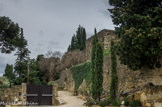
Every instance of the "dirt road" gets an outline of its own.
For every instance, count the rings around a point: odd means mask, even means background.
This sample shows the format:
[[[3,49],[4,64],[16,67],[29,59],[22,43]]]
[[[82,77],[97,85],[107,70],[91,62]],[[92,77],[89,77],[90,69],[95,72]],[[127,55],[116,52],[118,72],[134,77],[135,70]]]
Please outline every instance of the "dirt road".
[[[58,94],[58,99],[59,99],[67,104],[56,106],[54,107],[86,107],[84,106],[82,105],[86,102],[80,99],[76,97],[78,96],[73,96],[72,93],[71,93],[67,91],[59,91]]]

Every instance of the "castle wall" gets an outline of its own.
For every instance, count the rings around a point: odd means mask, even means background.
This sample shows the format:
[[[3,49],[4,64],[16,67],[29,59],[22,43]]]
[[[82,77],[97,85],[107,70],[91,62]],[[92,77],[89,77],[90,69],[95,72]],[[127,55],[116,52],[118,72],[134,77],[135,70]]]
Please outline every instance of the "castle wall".
[[[118,78],[118,89],[117,96],[119,99],[122,95],[126,94],[131,95],[136,97],[136,99],[140,100],[145,104],[147,104],[149,102],[162,102],[162,90],[158,91],[157,93],[149,94],[144,90],[143,89],[144,86],[150,83],[154,85],[153,87],[160,86],[162,86],[162,67],[158,69],[158,68],[152,70],[146,69],[139,70],[133,71],[129,69],[128,68],[127,66],[120,64],[120,62],[117,57],[117,66],[118,74],[117,72]],[[108,56],[104,56],[103,73],[103,84],[104,92],[107,93],[108,96],[109,94],[111,79],[111,58],[109,54]],[[98,33],[98,38],[101,43],[103,47],[103,49],[107,49],[110,48],[111,39],[112,41],[113,39],[116,43],[118,40],[118,39],[114,33],[110,30],[102,30],[102,31]],[[93,36],[86,41],[86,49],[83,51],[81,51],[82,55],[78,54],[77,58],[84,59],[84,62],[89,61],[91,58],[91,52]],[[74,92],[74,82],[71,75],[70,70],[67,70],[66,75],[64,74],[61,75],[65,75],[61,77],[67,78],[66,83],[67,86],[66,87],[68,91]],[[85,87],[85,84],[82,84],[82,87]],[[147,95],[144,97],[142,96]],[[73,52],[70,53],[73,54]]]

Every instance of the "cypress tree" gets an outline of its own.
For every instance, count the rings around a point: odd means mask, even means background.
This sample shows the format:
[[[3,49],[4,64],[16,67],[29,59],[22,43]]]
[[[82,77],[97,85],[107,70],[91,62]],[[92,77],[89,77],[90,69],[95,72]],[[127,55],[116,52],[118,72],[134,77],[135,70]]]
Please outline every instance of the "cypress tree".
[[[116,56],[115,52],[114,43],[115,42],[111,41],[111,48],[110,46],[111,50],[111,79],[110,94],[110,98],[112,101],[116,99],[117,85],[118,80],[117,75],[117,67]]]
[[[71,51],[71,46],[70,44],[67,51]]]
[[[102,69],[103,65],[103,50],[101,44],[98,42],[96,28],[95,31],[95,36],[92,42],[92,54],[91,58],[92,62],[92,96],[94,100],[96,100],[100,101],[100,97],[103,90],[102,84],[103,82],[103,67]]]
[[[86,32],[85,28],[82,28],[82,38],[81,49],[79,50],[84,50],[86,47]]]
[[[78,29],[76,33],[76,34],[77,41],[78,49],[81,49],[82,38],[82,34],[81,33],[82,27],[79,25]]]
[[[68,49],[68,50],[70,50],[68,51],[77,49],[84,50],[86,47],[86,32],[85,28],[79,25],[79,26],[76,32],[76,36],[74,35],[71,40],[71,44],[70,47],[72,48]]]
[[[15,77],[15,75],[13,71],[13,65],[11,65],[7,64],[5,70],[5,74],[2,76],[6,76],[9,80],[13,80]]]
[[[26,49],[27,43],[27,42],[24,38],[23,33],[23,29],[21,29],[21,35],[20,33],[21,39],[20,43],[19,41],[19,46],[20,46],[17,51],[15,55],[17,55],[17,57],[14,69],[17,77],[15,83],[16,84],[22,84],[20,83],[25,82],[27,71],[26,73],[27,69],[27,64],[30,52],[28,49],[27,47]]]
[[[76,49],[75,40],[75,35],[73,35],[71,42],[71,50],[75,50]]]

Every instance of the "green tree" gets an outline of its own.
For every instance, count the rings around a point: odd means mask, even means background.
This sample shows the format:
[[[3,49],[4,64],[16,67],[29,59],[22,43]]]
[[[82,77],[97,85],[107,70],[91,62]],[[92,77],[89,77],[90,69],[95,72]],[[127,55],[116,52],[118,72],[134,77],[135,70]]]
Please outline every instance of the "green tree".
[[[78,48],[77,44],[78,46],[77,41],[77,40],[75,35],[73,35],[71,42],[71,50],[74,50]]]
[[[111,41],[111,48],[110,46],[111,50],[111,79],[110,94],[110,98],[113,102],[116,98],[117,88],[118,79],[117,74],[117,64],[116,59],[115,48],[114,43],[115,42]]]
[[[86,47],[86,32],[85,28],[79,25],[79,26],[76,32],[76,37],[75,35],[72,37],[71,44],[68,48],[68,51],[72,51],[77,49],[84,50]]]
[[[82,41],[80,50],[84,50],[86,47],[86,32],[85,28],[83,28],[82,37]]]
[[[93,99],[100,101],[100,97],[103,90],[102,84],[103,82],[103,67],[102,69],[103,65],[103,50],[101,44],[98,42],[96,28],[95,30],[95,36],[92,42],[92,54],[91,58],[92,62],[92,95]]]
[[[95,28],[95,34],[94,38],[92,42],[92,53],[91,57],[92,65],[91,70],[92,68],[92,91],[91,89],[92,93],[92,97],[95,99],[97,99],[96,91],[97,89],[95,84],[97,81],[94,75],[95,75],[95,63],[96,49],[96,44],[98,43],[97,32]]]
[[[38,62],[39,60],[32,59],[31,58],[30,63],[29,67],[30,65],[29,79],[30,84],[34,84],[38,85],[42,84],[43,80],[43,78],[42,80],[43,75],[41,71],[40,73],[39,66]],[[38,57],[40,57],[39,54],[38,56],[37,59],[40,59]]]
[[[3,76],[6,76],[11,82],[14,78],[15,80],[15,75],[13,71],[13,65],[11,65],[7,64],[5,70],[5,72]]]
[[[16,24],[9,19],[10,18],[3,16],[2,18],[0,15],[0,49],[1,53],[10,53],[15,50],[15,49],[19,47],[18,43],[20,42],[20,36],[19,32],[20,34],[20,29],[18,25],[19,24]]]
[[[15,55],[17,55],[17,57],[14,69],[15,71],[16,77],[17,77],[15,81],[15,84],[21,84],[22,82],[26,82],[27,69],[27,65],[29,57],[30,50],[29,52],[28,48],[26,48],[27,44],[27,42],[24,38],[23,33],[23,29],[21,29],[20,40],[22,40],[18,43],[20,47],[18,49]]]
[[[114,23],[117,27],[116,28],[116,32],[120,38],[120,39],[118,46],[117,53],[119,56],[120,61],[121,59],[121,63],[126,65],[130,68],[134,70],[140,69],[144,67],[152,68],[159,67],[161,66],[160,61],[159,61],[162,50],[162,21],[162,9],[161,0],[155,0],[157,1],[149,0],[109,0],[110,5],[114,6],[112,7],[114,8],[110,9],[111,15]]]

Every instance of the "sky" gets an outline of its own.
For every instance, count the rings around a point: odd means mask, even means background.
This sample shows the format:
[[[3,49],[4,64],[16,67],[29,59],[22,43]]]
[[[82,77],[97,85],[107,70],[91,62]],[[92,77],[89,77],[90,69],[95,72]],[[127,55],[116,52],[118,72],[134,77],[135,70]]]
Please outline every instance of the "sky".
[[[24,36],[25,38],[28,42],[28,48],[31,52],[30,57],[32,58],[36,58],[38,54],[46,54],[48,50],[49,51],[57,51],[66,52],[67,48],[71,41],[71,37],[75,34],[77,29],[79,25],[85,27],[87,33],[87,37],[89,37],[93,35],[94,29],[95,27],[99,31],[103,29],[109,29],[114,30],[114,26],[111,19],[110,14],[107,9],[111,8],[109,4],[108,5],[108,0],[0,0],[0,16],[6,16],[10,18],[13,22],[18,23],[21,28],[23,28],[24,32]],[[0,76],[2,76],[5,68],[6,64],[14,64],[15,62],[16,56],[14,56],[15,52],[10,53],[12,54],[4,54],[0,53]]]

